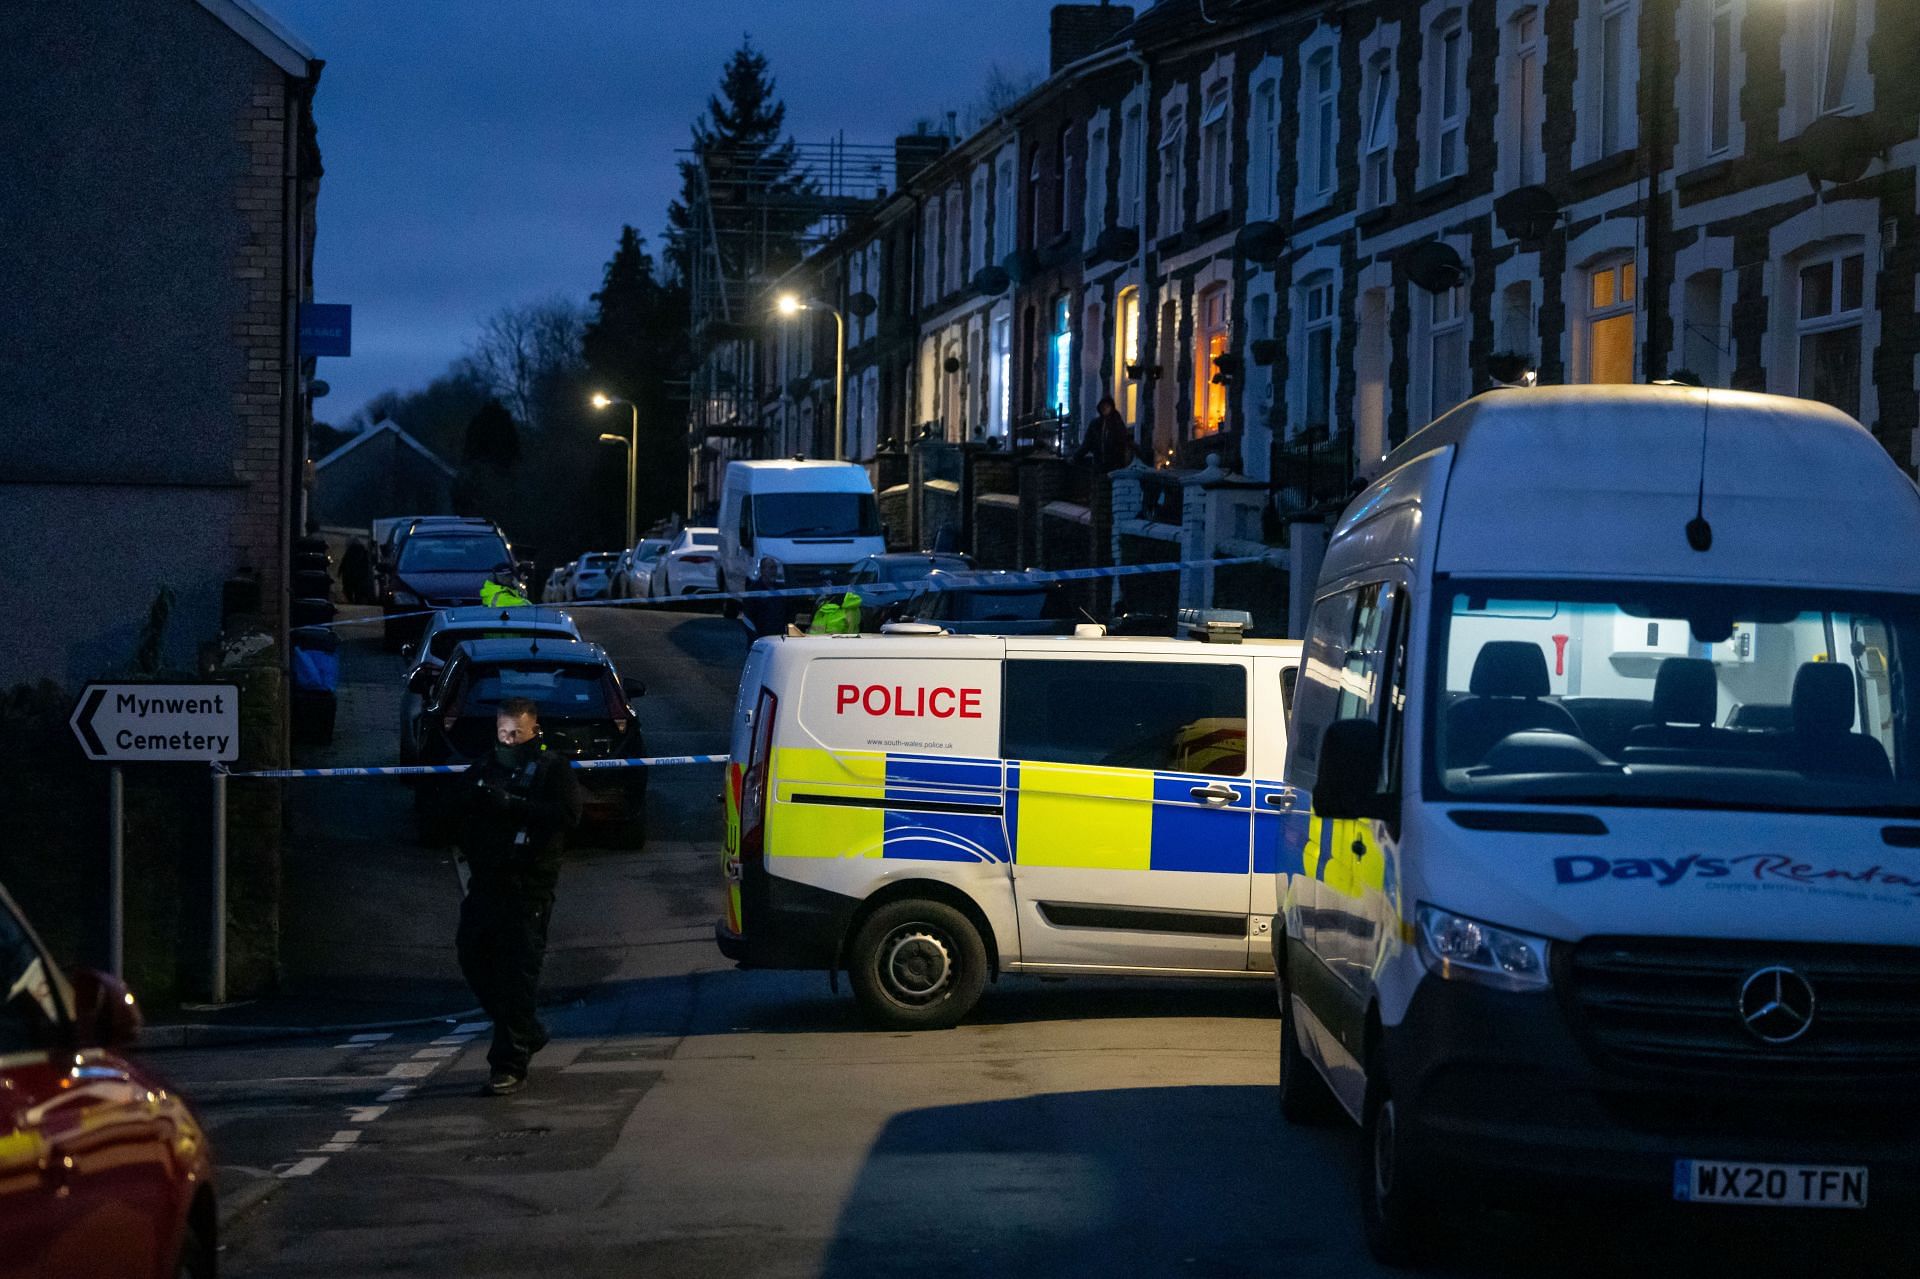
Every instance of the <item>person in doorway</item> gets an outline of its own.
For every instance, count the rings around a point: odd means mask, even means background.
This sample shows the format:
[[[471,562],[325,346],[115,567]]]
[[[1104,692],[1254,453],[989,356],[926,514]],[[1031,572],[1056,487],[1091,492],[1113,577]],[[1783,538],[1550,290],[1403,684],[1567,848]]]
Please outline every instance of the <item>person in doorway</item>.
[[[549,1035],[537,1016],[536,998],[561,857],[568,834],[578,826],[582,811],[581,791],[567,760],[548,752],[540,734],[537,704],[525,698],[508,698],[497,709],[495,750],[463,774],[461,851],[469,874],[456,941],[461,970],[493,1025],[486,1095],[507,1095],[525,1088],[531,1056],[547,1043]]]
[[[1088,463],[1105,472],[1120,470],[1136,459],[1144,465],[1152,465],[1145,453],[1136,442],[1131,429],[1118,412],[1115,400],[1110,396],[1103,396],[1098,404],[1096,417],[1090,424],[1073,459],[1075,463]]]

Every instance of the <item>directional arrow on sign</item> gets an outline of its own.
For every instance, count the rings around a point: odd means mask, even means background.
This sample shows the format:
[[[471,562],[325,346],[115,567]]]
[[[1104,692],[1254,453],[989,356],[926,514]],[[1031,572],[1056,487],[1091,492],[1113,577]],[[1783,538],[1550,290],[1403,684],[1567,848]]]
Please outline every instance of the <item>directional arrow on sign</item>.
[[[89,759],[106,762],[231,762],[239,758],[239,691],[236,686],[221,684],[95,684],[85,689],[69,723]]]

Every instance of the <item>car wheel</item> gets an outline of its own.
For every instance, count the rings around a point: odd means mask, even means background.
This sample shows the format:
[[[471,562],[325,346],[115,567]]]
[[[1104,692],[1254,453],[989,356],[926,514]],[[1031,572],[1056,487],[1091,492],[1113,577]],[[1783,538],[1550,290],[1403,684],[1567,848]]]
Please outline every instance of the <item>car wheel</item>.
[[[1329,1086],[1301,1048],[1294,1009],[1288,988],[1283,980],[1279,986],[1281,1010],[1278,1086],[1278,1105],[1282,1117],[1292,1124],[1319,1125],[1328,1123],[1341,1113]]]
[[[987,950],[976,928],[961,912],[941,902],[907,898],[880,906],[864,923],[853,938],[849,972],[856,997],[868,1018],[880,1026],[899,1029],[941,1029],[953,1026],[975,1006],[987,979]]]
[[[217,1254],[202,1236],[197,1226],[190,1221],[184,1232],[175,1273],[178,1279],[217,1279]]]
[[[1424,1193],[1425,1173],[1405,1149],[1405,1110],[1392,1093],[1381,1052],[1377,1049],[1369,1056],[1367,1094],[1363,1115],[1359,1189],[1363,1228],[1370,1253],[1380,1263],[1397,1268],[1412,1268],[1423,1264],[1431,1257],[1433,1224]]]

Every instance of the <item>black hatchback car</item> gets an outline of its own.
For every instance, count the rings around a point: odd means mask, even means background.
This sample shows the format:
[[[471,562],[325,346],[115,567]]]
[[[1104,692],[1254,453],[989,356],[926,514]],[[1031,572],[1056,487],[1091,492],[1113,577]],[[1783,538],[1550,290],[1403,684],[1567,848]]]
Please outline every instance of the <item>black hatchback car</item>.
[[[569,760],[618,759],[645,755],[641,729],[631,702],[645,693],[638,681],[622,681],[612,661],[598,645],[576,640],[510,638],[469,641],[454,648],[430,694],[420,720],[420,763],[469,765],[485,757],[495,742],[495,710],[507,698],[528,698],[537,703],[543,738],[551,751]],[[580,771],[587,822],[611,829],[619,845],[640,848],[645,839],[647,772],[639,767]],[[420,789],[424,833],[432,843],[452,834],[451,786],[429,785]]]

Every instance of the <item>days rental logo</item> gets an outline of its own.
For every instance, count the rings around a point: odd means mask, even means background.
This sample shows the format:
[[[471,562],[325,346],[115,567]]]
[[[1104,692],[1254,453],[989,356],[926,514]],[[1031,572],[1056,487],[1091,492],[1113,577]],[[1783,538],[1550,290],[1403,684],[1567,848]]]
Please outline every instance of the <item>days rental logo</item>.
[[[232,762],[239,758],[239,689],[232,685],[89,684],[69,723],[89,759],[106,762]]]

